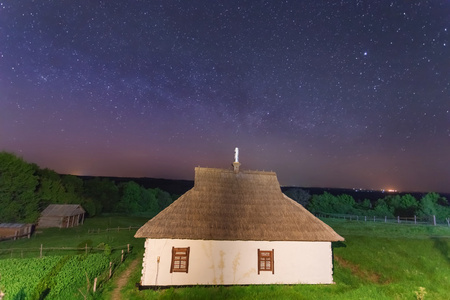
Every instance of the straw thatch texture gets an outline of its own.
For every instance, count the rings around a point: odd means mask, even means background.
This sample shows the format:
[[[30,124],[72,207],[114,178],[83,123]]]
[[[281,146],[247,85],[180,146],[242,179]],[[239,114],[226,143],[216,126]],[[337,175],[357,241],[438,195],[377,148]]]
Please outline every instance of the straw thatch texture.
[[[215,240],[246,240],[269,241],[339,241],[344,240],[333,229],[308,212],[305,208],[282,193],[275,172],[243,171],[236,173],[230,170],[203,168],[197,167],[195,171],[195,182],[194,187],[139,229],[134,236],[140,238],[159,238]]]

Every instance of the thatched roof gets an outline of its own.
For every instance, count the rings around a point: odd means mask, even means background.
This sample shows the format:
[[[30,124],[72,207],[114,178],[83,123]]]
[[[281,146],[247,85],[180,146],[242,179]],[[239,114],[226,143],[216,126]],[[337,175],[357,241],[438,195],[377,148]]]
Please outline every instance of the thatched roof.
[[[164,238],[177,239],[217,240],[291,241],[340,241],[345,240],[330,227],[310,213],[302,206],[282,193],[275,172],[245,171],[235,172],[231,170],[204,168],[196,167],[195,172],[195,182],[194,187],[140,228],[134,236],[138,238],[150,238],[159,239]]]
[[[82,214],[86,213],[85,212],[85,210],[80,206],[82,205],[74,204],[51,204],[41,213],[41,217],[57,217],[74,216]]]

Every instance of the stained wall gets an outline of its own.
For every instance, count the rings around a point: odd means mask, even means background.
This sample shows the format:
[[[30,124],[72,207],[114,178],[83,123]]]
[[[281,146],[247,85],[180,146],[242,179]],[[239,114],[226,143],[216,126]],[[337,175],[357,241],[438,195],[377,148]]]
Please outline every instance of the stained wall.
[[[249,241],[231,241],[160,239],[146,239],[141,282],[141,286],[215,285],[279,284],[333,284],[332,271],[332,253],[331,242]],[[172,254],[172,247],[190,247],[189,264],[188,274],[178,272],[170,273]],[[258,250],[274,250],[274,274],[269,271],[262,271],[258,274]]]

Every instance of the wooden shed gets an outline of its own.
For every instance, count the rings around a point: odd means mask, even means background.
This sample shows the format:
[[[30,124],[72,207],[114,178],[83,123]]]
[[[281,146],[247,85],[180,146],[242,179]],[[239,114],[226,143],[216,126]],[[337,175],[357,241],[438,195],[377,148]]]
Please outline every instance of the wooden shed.
[[[81,205],[75,204],[51,204],[42,212],[38,222],[38,227],[43,228],[53,227],[66,228],[77,226],[83,224],[84,220],[85,212]]]
[[[142,287],[167,286],[202,285],[294,284],[333,284],[333,267],[332,242],[345,240],[330,227],[310,213],[302,206],[282,193],[275,172],[239,171],[240,164],[236,161],[232,170],[195,167],[195,186],[138,230],[134,237],[146,239],[141,282]]]
[[[0,226],[0,240],[11,239],[15,239],[23,237],[28,237],[29,239],[31,235],[33,230],[34,225],[32,224],[14,223],[1,223]]]

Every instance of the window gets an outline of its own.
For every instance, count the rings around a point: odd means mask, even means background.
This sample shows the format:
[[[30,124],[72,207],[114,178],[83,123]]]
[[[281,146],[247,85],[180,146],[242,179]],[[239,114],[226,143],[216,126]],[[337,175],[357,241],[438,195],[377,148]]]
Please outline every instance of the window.
[[[175,272],[183,272],[188,273],[189,259],[189,255],[190,247],[184,248],[177,248],[173,247],[172,250],[172,260],[171,264],[170,273]]]
[[[268,251],[262,251],[258,248],[258,274],[260,274],[260,271],[271,271],[273,275],[274,273],[274,250]]]

